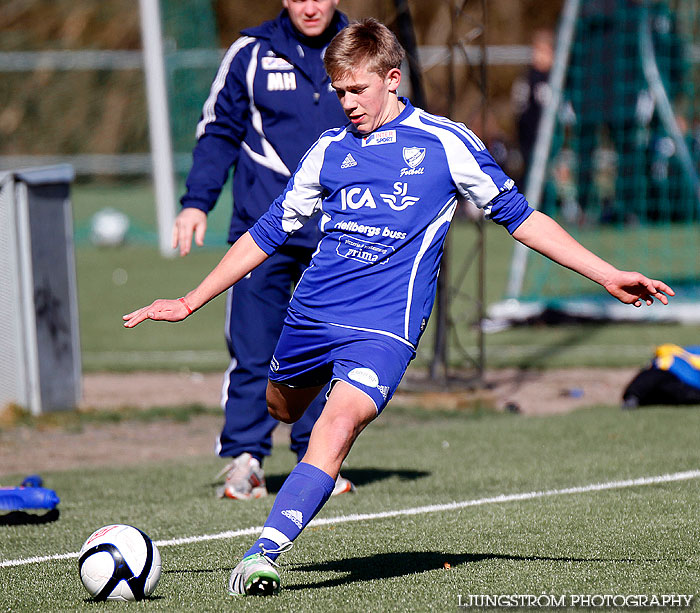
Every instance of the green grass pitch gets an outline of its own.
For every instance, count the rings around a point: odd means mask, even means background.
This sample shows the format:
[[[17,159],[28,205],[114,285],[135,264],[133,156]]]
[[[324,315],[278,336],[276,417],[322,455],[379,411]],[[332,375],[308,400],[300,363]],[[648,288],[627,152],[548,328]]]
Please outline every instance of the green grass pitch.
[[[95,528],[111,522],[135,524],[157,541],[217,534],[260,526],[273,502],[271,498],[237,504],[215,499],[213,477],[221,462],[211,457],[134,467],[96,467],[44,474],[45,482],[61,495],[59,520],[47,524],[0,526],[0,611],[114,611],[123,608],[142,611],[456,611],[459,595],[546,594],[692,594],[697,599],[700,570],[700,478],[619,488],[494,501],[484,499],[691,471],[700,469],[700,414],[696,410],[659,408],[628,412],[603,406],[562,416],[534,418],[484,413],[475,415],[432,412],[392,406],[362,434],[349,457],[344,473],[356,481],[358,493],[331,499],[319,516],[327,524],[308,528],[291,551],[283,556],[283,592],[277,597],[231,599],[225,592],[230,571],[254,537],[212,538],[161,547],[164,573],[151,599],[133,604],[91,602],[79,581],[75,557],[8,566],[1,562],[75,552]],[[266,464],[270,489],[276,490],[293,464],[293,456],[280,445]],[[453,502],[483,501],[463,508],[380,518],[375,514]],[[371,513],[368,519],[341,522],[332,518]],[[22,475],[6,475],[2,481],[14,484]]]

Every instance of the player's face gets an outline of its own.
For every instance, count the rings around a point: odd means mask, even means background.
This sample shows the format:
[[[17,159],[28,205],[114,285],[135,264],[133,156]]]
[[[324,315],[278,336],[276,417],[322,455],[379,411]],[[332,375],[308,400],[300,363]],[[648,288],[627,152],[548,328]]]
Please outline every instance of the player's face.
[[[321,35],[329,25],[332,19],[339,1],[340,0],[283,0],[283,5],[287,10],[293,24],[299,32],[308,37],[315,37]]]
[[[370,133],[386,123],[394,119],[401,112],[401,105],[395,93],[400,83],[401,74],[398,69],[393,69],[383,78],[373,72],[368,71],[365,65],[361,65],[352,73],[339,79],[333,80],[332,85],[336,92],[346,115],[354,125],[358,131],[364,134]]]

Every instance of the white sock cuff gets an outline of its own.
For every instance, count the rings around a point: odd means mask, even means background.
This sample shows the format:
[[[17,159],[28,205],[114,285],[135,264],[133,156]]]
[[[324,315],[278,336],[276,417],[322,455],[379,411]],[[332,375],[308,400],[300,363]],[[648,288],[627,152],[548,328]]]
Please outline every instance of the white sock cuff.
[[[278,530],[272,527],[267,526],[263,528],[259,538],[264,538],[269,540],[277,544],[278,548],[282,548],[292,541],[286,535]]]

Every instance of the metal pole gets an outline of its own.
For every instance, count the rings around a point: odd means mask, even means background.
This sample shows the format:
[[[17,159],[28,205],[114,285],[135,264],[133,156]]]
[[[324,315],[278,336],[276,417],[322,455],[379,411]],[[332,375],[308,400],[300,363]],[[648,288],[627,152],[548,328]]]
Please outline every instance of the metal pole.
[[[172,151],[169,121],[169,113],[165,73],[160,16],[158,0],[140,0],[141,26],[145,73],[154,186],[155,191],[159,246],[162,256],[173,257],[175,253],[171,246],[171,239],[175,216],[175,192]]]
[[[485,336],[482,323],[485,319],[486,256],[485,223],[484,217],[480,216],[477,221],[478,241],[478,275],[477,298],[477,342],[478,346],[477,369],[478,382],[483,382],[485,366]],[[486,129],[488,114],[488,104],[489,94],[488,89],[487,54],[487,43],[486,39],[487,27],[487,9],[486,0],[481,0],[482,10],[482,22],[483,30],[480,38],[481,48],[480,80],[482,98],[481,105],[481,111],[483,136],[486,137]]]
[[[560,30],[558,35],[553,68],[549,80],[551,96],[543,111],[540,121],[531,164],[526,183],[525,196],[531,206],[538,210],[541,204],[541,197],[557,112],[560,104],[577,17],[579,12],[580,0],[566,0],[562,13]],[[524,280],[528,250],[523,244],[515,243],[506,293],[508,298],[515,299],[520,297]]]
[[[450,303],[449,294],[450,285],[449,280],[450,269],[449,264],[449,232],[444,243],[440,266],[440,272],[437,280],[436,291],[435,334],[433,344],[433,355],[430,366],[430,379],[434,382],[446,383],[448,378],[448,354],[447,350],[448,316]],[[449,40],[448,80],[447,111],[448,118],[453,116],[455,97],[454,54],[456,39],[454,9],[450,1],[451,18]]]
[[[396,19],[400,40],[406,52],[411,88],[411,100],[414,106],[425,109],[427,104],[425,94],[420,64],[418,58],[417,44],[415,34],[412,17],[408,5],[408,0],[395,0],[397,14]]]

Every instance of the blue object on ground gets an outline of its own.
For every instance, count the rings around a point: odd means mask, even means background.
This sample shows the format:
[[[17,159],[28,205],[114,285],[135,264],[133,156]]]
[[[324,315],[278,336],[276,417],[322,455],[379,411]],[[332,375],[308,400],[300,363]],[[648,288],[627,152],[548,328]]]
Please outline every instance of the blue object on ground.
[[[22,481],[22,486],[6,487],[0,487],[0,510],[12,511],[30,509],[53,509],[59,504],[60,500],[55,491],[41,487],[43,481],[39,475],[29,475]]]
[[[43,487],[43,479],[38,475],[34,474],[28,476],[22,481],[21,486],[26,487]]]
[[[7,510],[11,511],[15,510],[34,509],[54,509],[61,500],[53,490],[39,487],[0,487],[0,510]]]

